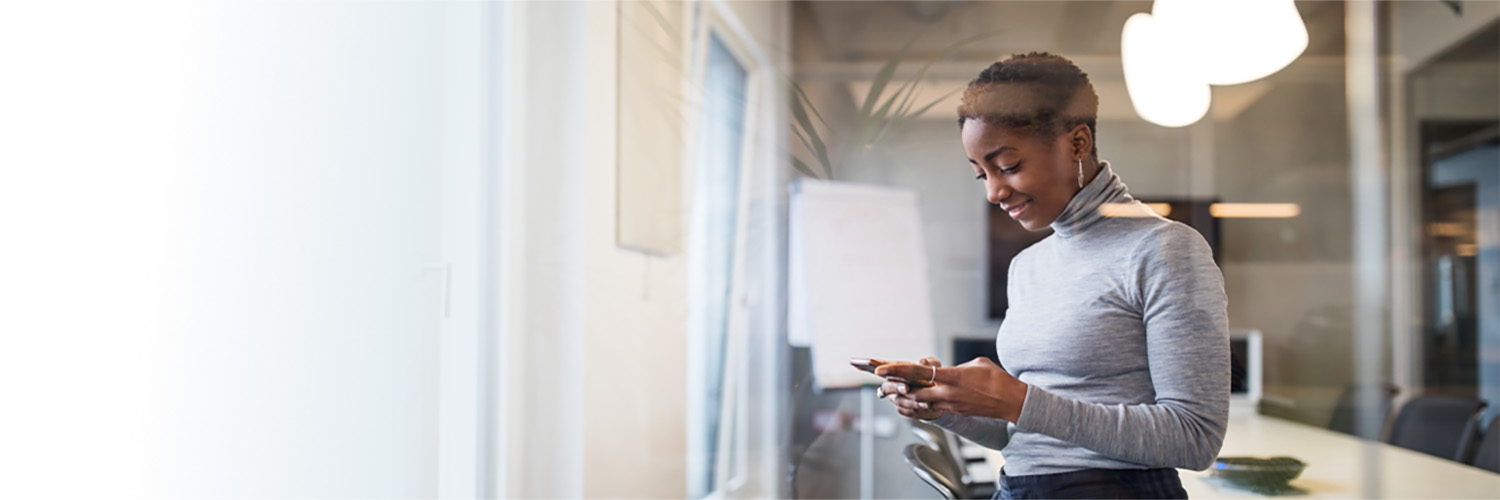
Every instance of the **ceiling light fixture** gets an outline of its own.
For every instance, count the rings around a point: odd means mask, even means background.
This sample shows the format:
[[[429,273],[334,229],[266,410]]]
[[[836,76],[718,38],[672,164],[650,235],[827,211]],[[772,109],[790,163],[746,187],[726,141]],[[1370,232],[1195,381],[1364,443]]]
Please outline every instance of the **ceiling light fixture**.
[[[1293,203],[1215,203],[1210,206],[1210,215],[1217,218],[1292,218],[1300,215],[1300,205]]]
[[[1183,64],[1193,67],[1204,82],[1214,85],[1235,85],[1261,79],[1283,69],[1303,53],[1308,46],[1309,34],[1293,0],[1155,0],[1151,13],[1164,29],[1171,32]]]
[[[1134,109],[1145,120],[1166,127],[1182,127],[1198,121],[1207,113],[1211,100],[1209,85],[1191,70],[1191,66],[1175,59],[1177,52],[1169,30],[1150,14],[1138,12],[1126,21],[1122,35],[1121,52],[1124,79]]]
[[[1121,41],[1121,57],[1127,89],[1136,112],[1145,120],[1166,127],[1181,127],[1197,122],[1206,114],[1211,102],[1210,85],[1234,85],[1261,79],[1283,69],[1304,52],[1308,44],[1308,33],[1293,0],[1155,0],[1151,13],[1137,13],[1126,20]]]

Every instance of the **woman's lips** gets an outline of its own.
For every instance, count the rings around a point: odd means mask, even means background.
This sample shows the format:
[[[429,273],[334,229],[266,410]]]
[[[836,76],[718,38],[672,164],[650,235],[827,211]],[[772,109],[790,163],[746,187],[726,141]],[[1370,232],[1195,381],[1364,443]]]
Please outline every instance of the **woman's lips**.
[[[1014,219],[1018,219],[1030,205],[1031,201],[1029,200],[1023,203],[1006,208],[1007,212]]]

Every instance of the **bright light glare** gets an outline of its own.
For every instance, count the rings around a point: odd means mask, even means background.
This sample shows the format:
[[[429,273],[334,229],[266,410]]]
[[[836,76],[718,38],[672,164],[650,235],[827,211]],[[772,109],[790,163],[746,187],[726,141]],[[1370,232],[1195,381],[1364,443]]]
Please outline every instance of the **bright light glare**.
[[[1196,122],[1208,112],[1211,98],[1209,86],[1196,73],[1191,64],[1184,64],[1176,57],[1182,48],[1174,45],[1171,35],[1151,14],[1137,13],[1129,18],[1125,24],[1122,39],[1121,55],[1126,86],[1135,110],[1144,120],[1166,127],[1182,127]]]
[[[1104,203],[1100,209],[1101,215],[1108,217],[1147,218],[1156,216],[1167,217],[1171,212],[1170,204],[1164,203]]]
[[[1300,205],[1293,203],[1215,203],[1210,206],[1210,215],[1217,218],[1292,218],[1300,215]]]
[[[1202,81],[1214,85],[1230,85],[1250,82],[1270,75],[1284,68],[1304,52],[1308,44],[1308,33],[1293,0],[1155,0],[1152,12],[1159,28],[1170,34],[1166,37],[1181,58],[1176,61],[1181,65],[1194,68]]]

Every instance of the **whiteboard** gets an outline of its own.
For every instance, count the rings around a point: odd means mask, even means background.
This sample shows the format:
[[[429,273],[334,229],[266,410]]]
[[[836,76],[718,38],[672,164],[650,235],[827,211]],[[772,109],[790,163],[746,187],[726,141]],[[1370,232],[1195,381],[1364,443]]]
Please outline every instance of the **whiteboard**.
[[[789,212],[789,340],[794,345],[810,347],[814,379],[819,388],[845,388],[877,384],[879,379],[849,366],[850,357],[914,361],[937,353],[931,310],[927,264],[916,195],[910,191],[870,185],[805,179],[792,184]]]

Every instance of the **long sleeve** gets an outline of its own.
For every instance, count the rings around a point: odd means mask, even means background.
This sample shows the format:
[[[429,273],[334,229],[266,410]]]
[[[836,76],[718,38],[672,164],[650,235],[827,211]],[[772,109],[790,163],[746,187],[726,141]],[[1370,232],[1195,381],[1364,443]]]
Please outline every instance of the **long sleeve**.
[[[1132,278],[1134,296],[1129,299],[1138,306],[1145,329],[1147,358],[1155,402],[1144,404],[1097,404],[1066,398],[1033,385],[1028,390],[1017,425],[1019,431],[1047,435],[1120,460],[1151,466],[1202,470],[1211,466],[1222,444],[1228,417],[1229,349],[1225,292],[1222,275],[1213,261],[1210,248],[1194,230],[1181,224],[1167,224],[1154,229],[1134,252]]]
[[[1002,450],[1009,442],[1009,423],[1002,419],[973,416],[961,416],[951,412],[945,412],[942,416],[930,422],[985,447],[996,450]]]

